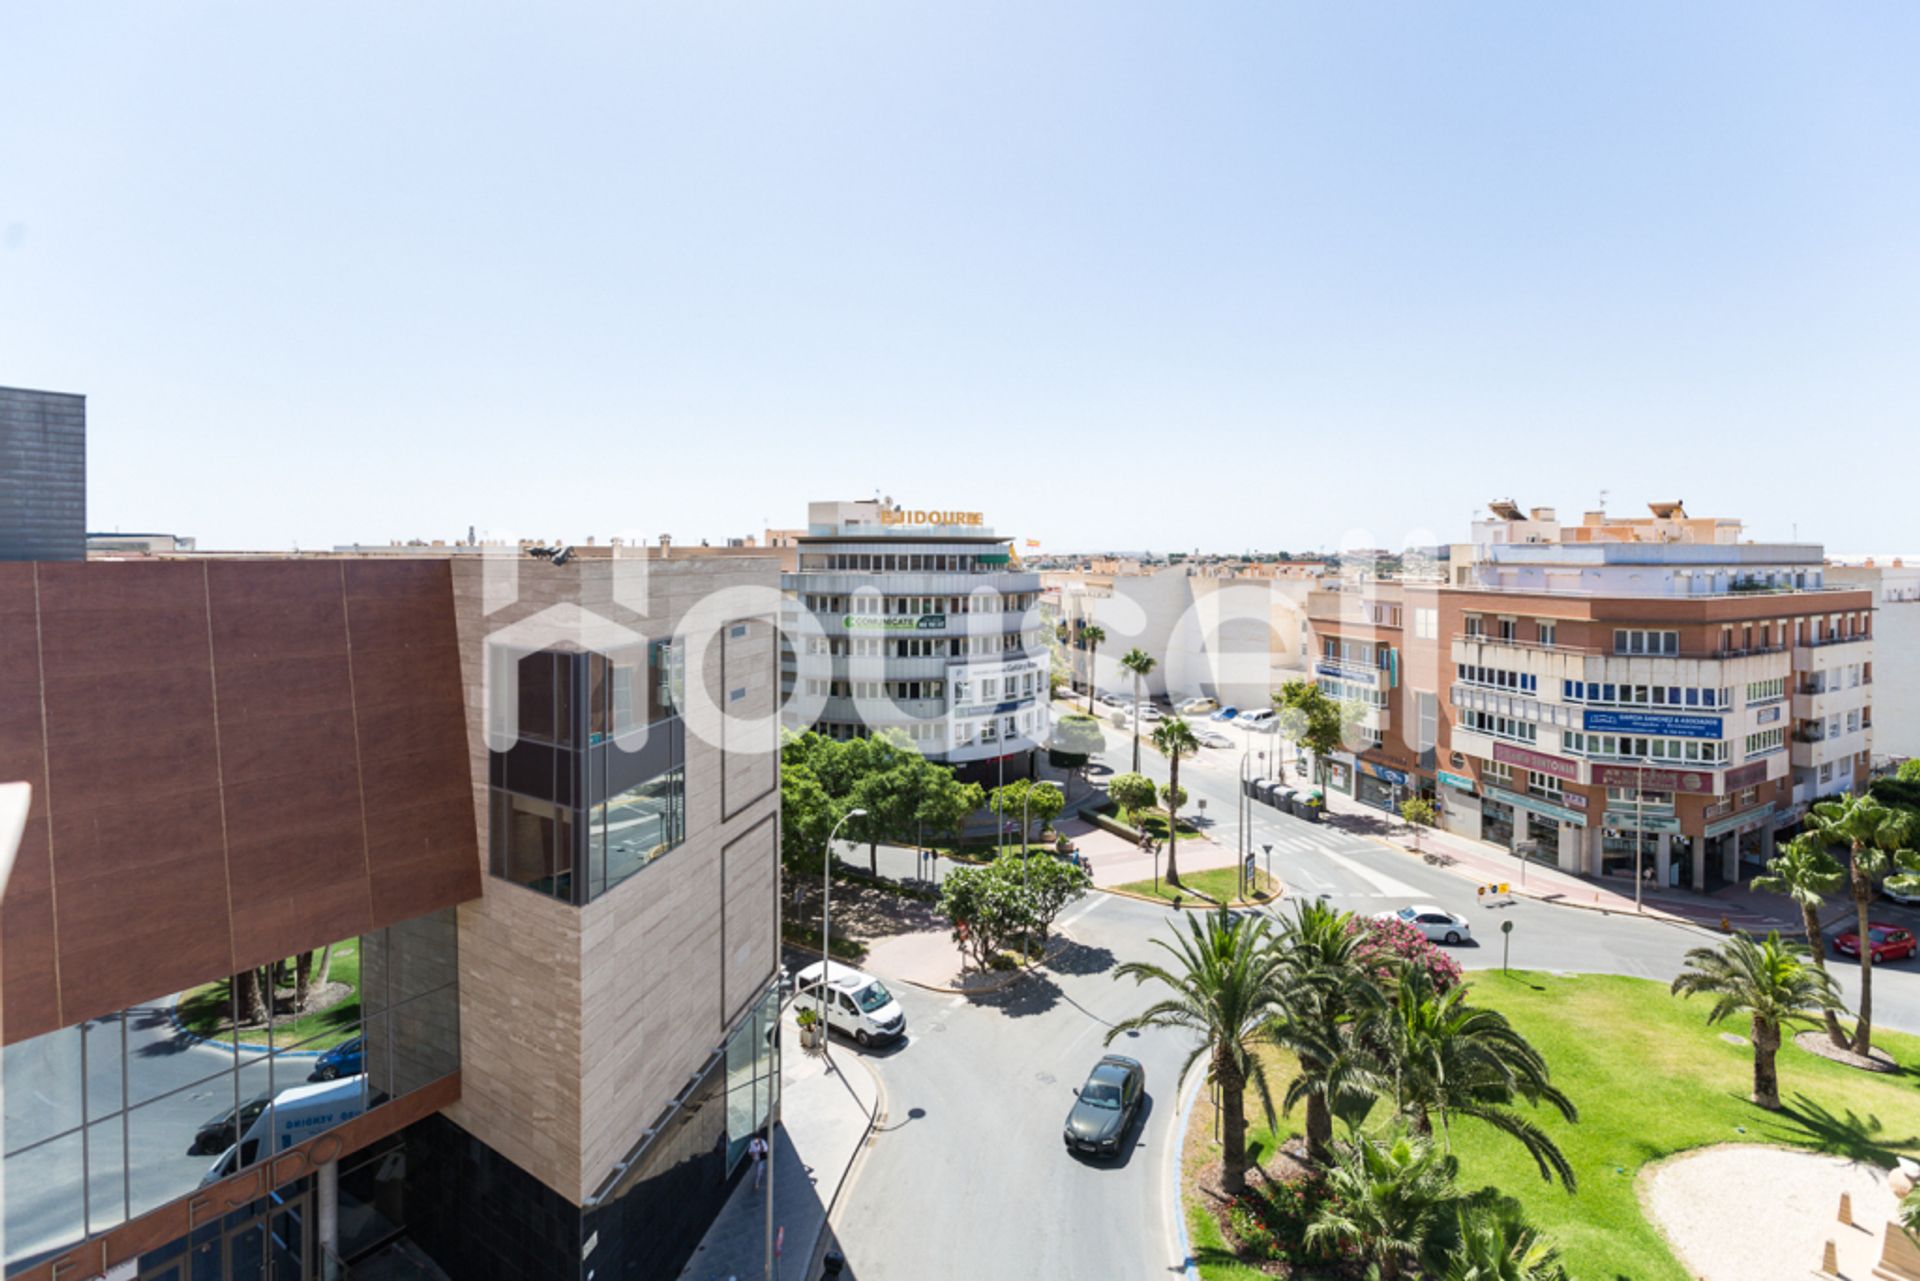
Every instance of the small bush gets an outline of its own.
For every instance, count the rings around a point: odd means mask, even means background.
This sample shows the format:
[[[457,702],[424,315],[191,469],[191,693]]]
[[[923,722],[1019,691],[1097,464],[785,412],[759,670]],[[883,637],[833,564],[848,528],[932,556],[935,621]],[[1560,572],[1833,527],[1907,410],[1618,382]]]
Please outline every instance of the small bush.
[[[1396,965],[1402,963],[1417,965],[1425,970],[1431,978],[1437,991],[1445,992],[1462,981],[1462,970],[1458,962],[1427,939],[1417,927],[1396,919],[1380,920],[1356,917],[1348,923],[1348,930],[1367,935],[1357,949],[1361,960],[1377,980],[1384,982],[1391,980]]]

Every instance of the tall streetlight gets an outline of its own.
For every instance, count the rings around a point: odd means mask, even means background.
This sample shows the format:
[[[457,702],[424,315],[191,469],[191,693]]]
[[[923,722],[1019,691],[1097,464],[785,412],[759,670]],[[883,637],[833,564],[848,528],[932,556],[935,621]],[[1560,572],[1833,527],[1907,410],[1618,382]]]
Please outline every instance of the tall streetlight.
[[[1252,811],[1252,798],[1250,793],[1247,767],[1254,754],[1250,744],[1243,753],[1238,773],[1240,796],[1240,807],[1237,812],[1240,830],[1237,845],[1237,861],[1241,867],[1240,879],[1245,880],[1244,866],[1246,858],[1251,851],[1250,830]],[[1264,750],[1259,753],[1263,766],[1267,755]]]
[[[830,976],[830,932],[831,862],[833,855],[833,842],[841,826],[849,819],[866,816],[868,811],[863,808],[853,808],[841,817],[831,830],[827,841],[823,870],[822,949],[822,974],[819,986],[819,1025],[821,1030],[823,1054],[829,1046],[826,1003]]]

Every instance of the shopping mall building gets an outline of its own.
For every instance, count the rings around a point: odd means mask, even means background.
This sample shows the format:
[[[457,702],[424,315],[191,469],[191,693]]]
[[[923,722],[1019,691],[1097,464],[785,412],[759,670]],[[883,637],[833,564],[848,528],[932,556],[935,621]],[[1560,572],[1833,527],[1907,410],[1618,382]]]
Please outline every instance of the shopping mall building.
[[[4,1040],[4,1252],[9,1277],[307,1281],[400,1256],[460,1279],[673,1277],[717,1212],[752,1134],[776,1112],[777,562],[762,555],[513,547],[376,556],[174,554],[0,561],[0,780],[29,783],[32,801],[2,903],[0,1033]]]

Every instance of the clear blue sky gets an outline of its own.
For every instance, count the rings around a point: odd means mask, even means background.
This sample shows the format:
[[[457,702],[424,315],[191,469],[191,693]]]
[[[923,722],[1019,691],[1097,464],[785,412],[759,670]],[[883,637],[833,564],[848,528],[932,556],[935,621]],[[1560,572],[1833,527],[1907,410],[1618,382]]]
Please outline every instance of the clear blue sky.
[[[711,538],[802,522],[807,499],[889,493],[912,505],[979,508],[1000,528],[1068,547],[1274,547],[1461,537],[1473,511],[1496,495],[1578,511],[1607,489],[1617,512],[1663,497],[1847,551],[1914,550],[1914,418],[1920,395],[1920,10],[1913,3],[1444,3],[814,2],[623,5],[45,3],[10,4],[0,51],[0,382],[90,395],[92,525],[179,530],[216,546],[303,546],[482,530],[573,539],[622,532]]]

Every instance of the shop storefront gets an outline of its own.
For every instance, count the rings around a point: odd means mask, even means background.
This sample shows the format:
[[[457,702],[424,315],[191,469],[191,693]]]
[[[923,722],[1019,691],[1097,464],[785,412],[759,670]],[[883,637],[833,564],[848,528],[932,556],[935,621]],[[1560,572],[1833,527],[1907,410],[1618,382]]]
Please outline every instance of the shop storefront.
[[[1766,860],[1772,856],[1775,805],[1770,802],[1745,811],[1709,822],[1705,828],[1707,877],[1710,886],[1748,878],[1763,871]]]
[[[1515,811],[1513,805],[1489,798],[1484,798],[1481,805],[1481,822],[1480,839],[1509,849],[1513,847],[1515,839]]]
[[[1350,795],[1354,792],[1354,763],[1351,757],[1329,759],[1326,763],[1326,787]]]
[[[1630,810],[1608,809],[1603,816],[1601,848],[1601,871],[1603,875],[1620,877],[1631,880],[1635,874],[1637,850],[1640,875],[1647,881],[1656,881],[1661,835],[1671,837],[1680,831],[1679,819],[1670,813],[1643,812],[1638,814]]]
[[[1574,808],[1540,798],[1489,786],[1484,789],[1487,798],[1483,804],[1483,830],[1490,826],[1484,816],[1499,811],[1505,839],[1492,836],[1482,836],[1513,850],[1525,846],[1530,855],[1557,864],[1560,858],[1561,832],[1566,825],[1583,829],[1586,825],[1586,816]]]
[[[1355,778],[1355,796],[1361,803],[1390,812],[1396,811],[1400,800],[1409,795],[1409,775],[1402,771],[1364,761],[1360,761]]]

